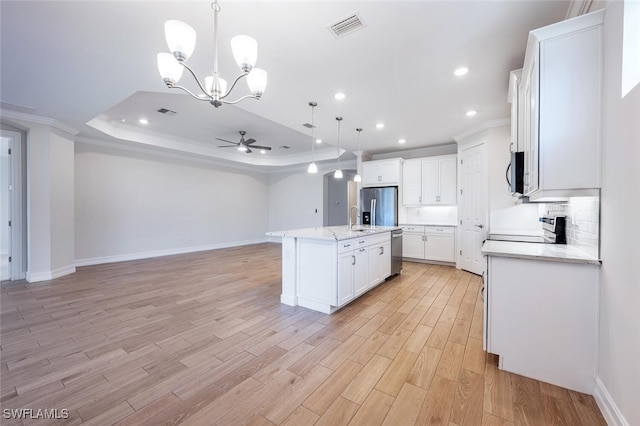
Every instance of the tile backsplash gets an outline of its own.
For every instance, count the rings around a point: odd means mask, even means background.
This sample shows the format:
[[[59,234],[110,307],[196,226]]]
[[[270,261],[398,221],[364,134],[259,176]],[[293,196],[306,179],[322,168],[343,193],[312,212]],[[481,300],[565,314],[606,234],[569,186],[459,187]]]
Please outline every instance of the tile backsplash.
[[[575,246],[581,250],[595,257],[599,257],[599,225],[600,203],[599,197],[571,197],[568,203],[564,204],[546,204],[547,213],[552,216],[561,216],[563,215],[567,217],[566,229],[567,237],[567,244]]]
[[[424,206],[422,207],[406,207],[404,215],[400,214],[400,222],[410,224],[428,224],[451,225],[456,225],[457,221],[457,206]]]

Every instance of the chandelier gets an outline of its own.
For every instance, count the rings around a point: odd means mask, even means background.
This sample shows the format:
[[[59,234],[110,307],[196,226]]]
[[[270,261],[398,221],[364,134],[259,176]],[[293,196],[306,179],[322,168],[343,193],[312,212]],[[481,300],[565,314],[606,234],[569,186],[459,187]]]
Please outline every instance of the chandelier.
[[[232,38],[231,47],[234,59],[243,72],[233,82],[228,90],[226,81],[219,76],[218,65],[218,16],[220,8],[216,0],[211,5],[214,16],[214,47],[213,70],[211,75],[205,77],[204,84],[200,81],[194,72],[186,63],[194,50],[196,41],[196,34],[192,27],[180,21],[172,20],[165,22],[165,37],[171,53],[158,53],[157,58],[158,70],[167,87],[181,89],[196,99],[209,102],[216,108],[224,104],[234,104],[248,98],[260,99],[266,87],[267,81],[267,75],[266,71],[254,67],[257,57],[257,41],[251,37],[244,35],[239,35]],[[252,94],[244,96],[234,101],[225,100],[237,83],[243,77],[247,77],[247,83]],[[202,93],[195,94],[186,88],[177,84],[185,68],[192,75]]]

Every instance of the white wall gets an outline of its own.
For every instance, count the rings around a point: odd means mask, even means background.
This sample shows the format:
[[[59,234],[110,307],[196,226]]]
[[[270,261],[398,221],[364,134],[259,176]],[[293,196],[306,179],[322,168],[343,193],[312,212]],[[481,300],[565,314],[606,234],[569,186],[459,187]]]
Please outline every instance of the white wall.
[[[612,400],[630,425],[640,425],[640,310],[640,267],[639,256],[640,228],[637,223],[640,216],[640,168],[637,163],[640,158],[640,86],[636,86],[623,100],[620,96],[621,84],[623,2],[613,1],[607,4],[604,27],[604,85],[603,124],[603,186],[601,196],[601,249],[602,265],[601,269],[599,366],[598,379],[610,395]]]
[[[51,269],[55,275],[75,272],[75,241],[74,236],[75,232],[74,205],[74,141],[68,137],[52,132],[50,136],[50,188],[51,196],[50,200],[51,236]]]
[[[269,183],[266,174],[232,170],[212,165],[125,151],[77,142],[75,158],[75,231],[76,258],[78,264],[88,264],[208,249],[266,241]]]
[[[328,170],[319,166],[318,174],[308,174],[305,169],[289,173],[271,173],[269,181],[268,231],[273,231],[323,226],[323,176]]]

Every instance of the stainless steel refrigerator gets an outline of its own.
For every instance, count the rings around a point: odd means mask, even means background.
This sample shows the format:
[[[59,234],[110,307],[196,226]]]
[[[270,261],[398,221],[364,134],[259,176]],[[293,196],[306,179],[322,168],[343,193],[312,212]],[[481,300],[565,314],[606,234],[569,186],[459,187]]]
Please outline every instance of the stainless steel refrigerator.
[[[398,226],[398,187],[373,187],[371,188],[365,188],[361,189],[360,198],[360,206],[362,214],[362,225],[387,226]]]

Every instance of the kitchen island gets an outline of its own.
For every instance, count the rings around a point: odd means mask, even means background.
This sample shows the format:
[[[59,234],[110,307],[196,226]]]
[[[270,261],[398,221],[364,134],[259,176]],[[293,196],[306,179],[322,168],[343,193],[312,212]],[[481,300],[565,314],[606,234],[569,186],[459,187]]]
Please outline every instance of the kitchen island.
[[[334,226],[270,232],[266,235],[282,238],[282,286],[281,303],[291,306],[301,306],[324,313],[331,314],[382,282],[391,275],[391,231],[400,228],[394,226],[356,227],[350,229],[346,226]]]

